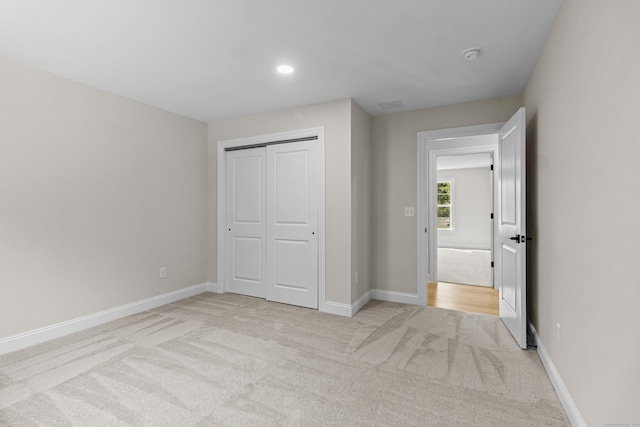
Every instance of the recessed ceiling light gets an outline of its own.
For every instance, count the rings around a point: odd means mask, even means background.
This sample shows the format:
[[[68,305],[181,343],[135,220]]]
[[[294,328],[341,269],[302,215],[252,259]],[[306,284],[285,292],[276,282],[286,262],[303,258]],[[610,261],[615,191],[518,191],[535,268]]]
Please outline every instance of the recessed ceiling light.
[[[282,74],[290,74],[294,72],[294,68],[292,66],[288,65],[280,65],[277,67],[277,71]]]

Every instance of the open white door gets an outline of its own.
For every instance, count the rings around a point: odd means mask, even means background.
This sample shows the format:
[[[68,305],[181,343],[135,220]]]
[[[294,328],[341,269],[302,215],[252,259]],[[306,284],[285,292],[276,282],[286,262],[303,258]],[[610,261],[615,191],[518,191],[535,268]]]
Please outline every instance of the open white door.
[[[318,144],[314,141],[308,141],[267,146],[267,239],[266,260],[267,272],[266,283],[268,300],[312,308],[318,308],[318,191],[319,187],[318,170]]]
[[[525,125],[525,108],[520,108],[499,132],[499,148],[498,177],[499,181],[498,202],[498,237],[496,279],[499,283],[499,312],[501,318],[516,341],[523,348],[527,348],[526,305],[526,206]]]

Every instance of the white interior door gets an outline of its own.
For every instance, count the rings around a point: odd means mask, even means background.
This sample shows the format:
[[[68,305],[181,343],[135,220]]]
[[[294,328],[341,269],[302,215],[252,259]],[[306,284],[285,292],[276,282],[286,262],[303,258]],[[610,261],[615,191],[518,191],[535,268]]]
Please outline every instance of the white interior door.
[[[319,182],[318,147],[315,141],[300,142],[267,146],[267,263],[267,299],[279,302],[312,308],[318,308],[318,198]]]
[[[526,330],[526,225],[525,134],[525,108],[520,108],[499,132],[499,148],[498,177],[499,181],[498,202],[499,213],[498,218],[498,246],[496,278],[499,282],[499,310],[501,318],[515,339],[522,348],[527,348]]]
[[[266,149],[262,147],[227,152],[226,200],[227,236],[226,251],[227,255],[226,272],[226,289],[231,292],[263,298],[267,297],[265,284],[266,270],[265,266],[266,232]]]

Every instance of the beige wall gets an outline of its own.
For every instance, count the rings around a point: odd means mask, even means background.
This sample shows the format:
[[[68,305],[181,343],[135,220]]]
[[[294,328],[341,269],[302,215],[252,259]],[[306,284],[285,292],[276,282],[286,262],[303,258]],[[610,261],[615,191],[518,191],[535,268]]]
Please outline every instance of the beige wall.
[[[206,124],[157,109],[31,68],[0,59],[0,334],[2,338],[204,282],[206,278],[205,264]],[[168,268],[168,277],[160,281],[158,269],[163,266]]]
[[[638,242],[640,238],[640,144],[638,138],[638,125],[640,114],[640,57],[637,53],[637,43],[640,38],[640,3],[636,0],[565,0],[524,94],[529,120],[528,129],[530,184],[530,234],[534,236],[530,302],[534,325],[587,425],[594,426],[616,423],[640,423],[640,276],[638,272]],[[558,322],[562,328],[562,344],[555,340],[555,326]]]
[[[208,277],[210,282],[217,282],[217,217],[217,141],[316,127],[325,127],[325,198],[326,220],[326,297],[328,301],[346,304],[351,304],[351,186],[345,183],[351,182],[351,99],[337,101],[283,111],[236,119],[210,123],[208,133],[209,147],[208,154],[209,176],[209,187]]]
[[[492,209],[490,169],[486,167],[482,168],[454,169],[438,171],[438,180],[453,180],[453,222],[454,228],[450,230],[438,230],[438,247],[454,248],[491,249],[491,223],[490,216]]]
[[[351,202],[352,216],[351,221],[352,243],[351,262],[352,266],[351,277],[352,282],[351,291],[351,302],[354,303],[371,289],[370,284],[371,234],[371,199],[372,195],[371,178],[371,117],[352,100],[351,105],[351,156],[352,162],[351,185],[352,198]]]
[[[373,241],[372,250],[372,288],[415,294],[417,281],[417,217],[404,217],[404,207],[417,207],[417,132],[507,121],[522,104],[522,98],[518,96],[507,97],[374,117],[372,121],[372,184],[374,189],[372,216]]]

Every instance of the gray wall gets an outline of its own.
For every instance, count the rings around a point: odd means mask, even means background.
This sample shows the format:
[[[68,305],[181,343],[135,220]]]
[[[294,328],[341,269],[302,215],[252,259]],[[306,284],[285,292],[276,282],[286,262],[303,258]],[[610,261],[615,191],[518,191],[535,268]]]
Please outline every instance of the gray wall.
[[[354,303],[371,289],[370,282],[371,236],[371,198],[372,194],[371,179],[371,118],[352,100],[351,121],[351,153],[352,165],[351,190],[352,198],[351,202],[352,210],[351,224],[352,238],[352,271],[351,302]],[[359,278],[356,283],[356,273]]]
[[[637,0],[589,1],[565,0],[524,94],[524,103],[528,110],[529,230],[534,239],[531,246],[532,264],[530,311],[534,325],[587,425],[600,426],[606,423],[640,423],[640,276],[638,272],[638,242],[640,238],[640,146],[638,135],[640,112],[640,57],[637,53],[637,44],[640,39],[640,4]],[[556,341],[555,327],[558,322],[562,328],[562,343]]]
[[[374,117],[371,121],[370,166],[358,156],[367,156],[366,135],[367,119],[347,100],[210,124],[208,161],[206,155],[206,125],[30,68],[0,60],[0,267],[0,337],[5,337],[210,280],[216,281],[216,160],[215,141],[317,126],[327,128],[327,299],[349,304],[369,288],[416,293],[416,217],[403,217],[403,206],[416,206],[416,132],[505,121],[524,103],[528,110],[529,228],[531,253],[529,311],[541,339],[587,424],[637,423],[640,419],[636,396],[640,396],[640,280],[637,275],[640,204],[640,148],[635,124],[640,116],[640,56],[635,54],[639,35],[640,1],[565,0],[523,97],[516,96]],[[359,197],[366,174],[371,177],[370,224],[359,220],[367,196]],[[611,233],[610,204],[601,203],[604,198],[620,202],[614,225],[625,233]],[[366,229],[370,229],[371,269],[366,265]],[[555,323],[562,324],[562,343],[555,341]],[[168,266],[168,279],[158,279],[158,267]],[[354,269],[358,269],[360,280],[354,291]]]
[[[374,117],[372,121],[372,185],[374,190],[372,204],[372,225],[373,233],[371,282],[373,289],[386,290],[415,294],[417,290],[417,217],[404,217],[404,207],[417,207],[417,132],[507,121],[522,105],[522,98],[518,96],[508,97],[413,111]]]
[[[35,329],[201,283],[205,281],[206,124],[170,113],[0,58],[0,338]],[[159,269],[167,266],[168,278],[159,280]]]
[[[453,169],[438,171],[438,180],[454,180],[453,201],[453,230],[438,230],[438,247],[454,248],[491,249],[491,222],[490,215],[492,211],[491,202],[490,168]]]

